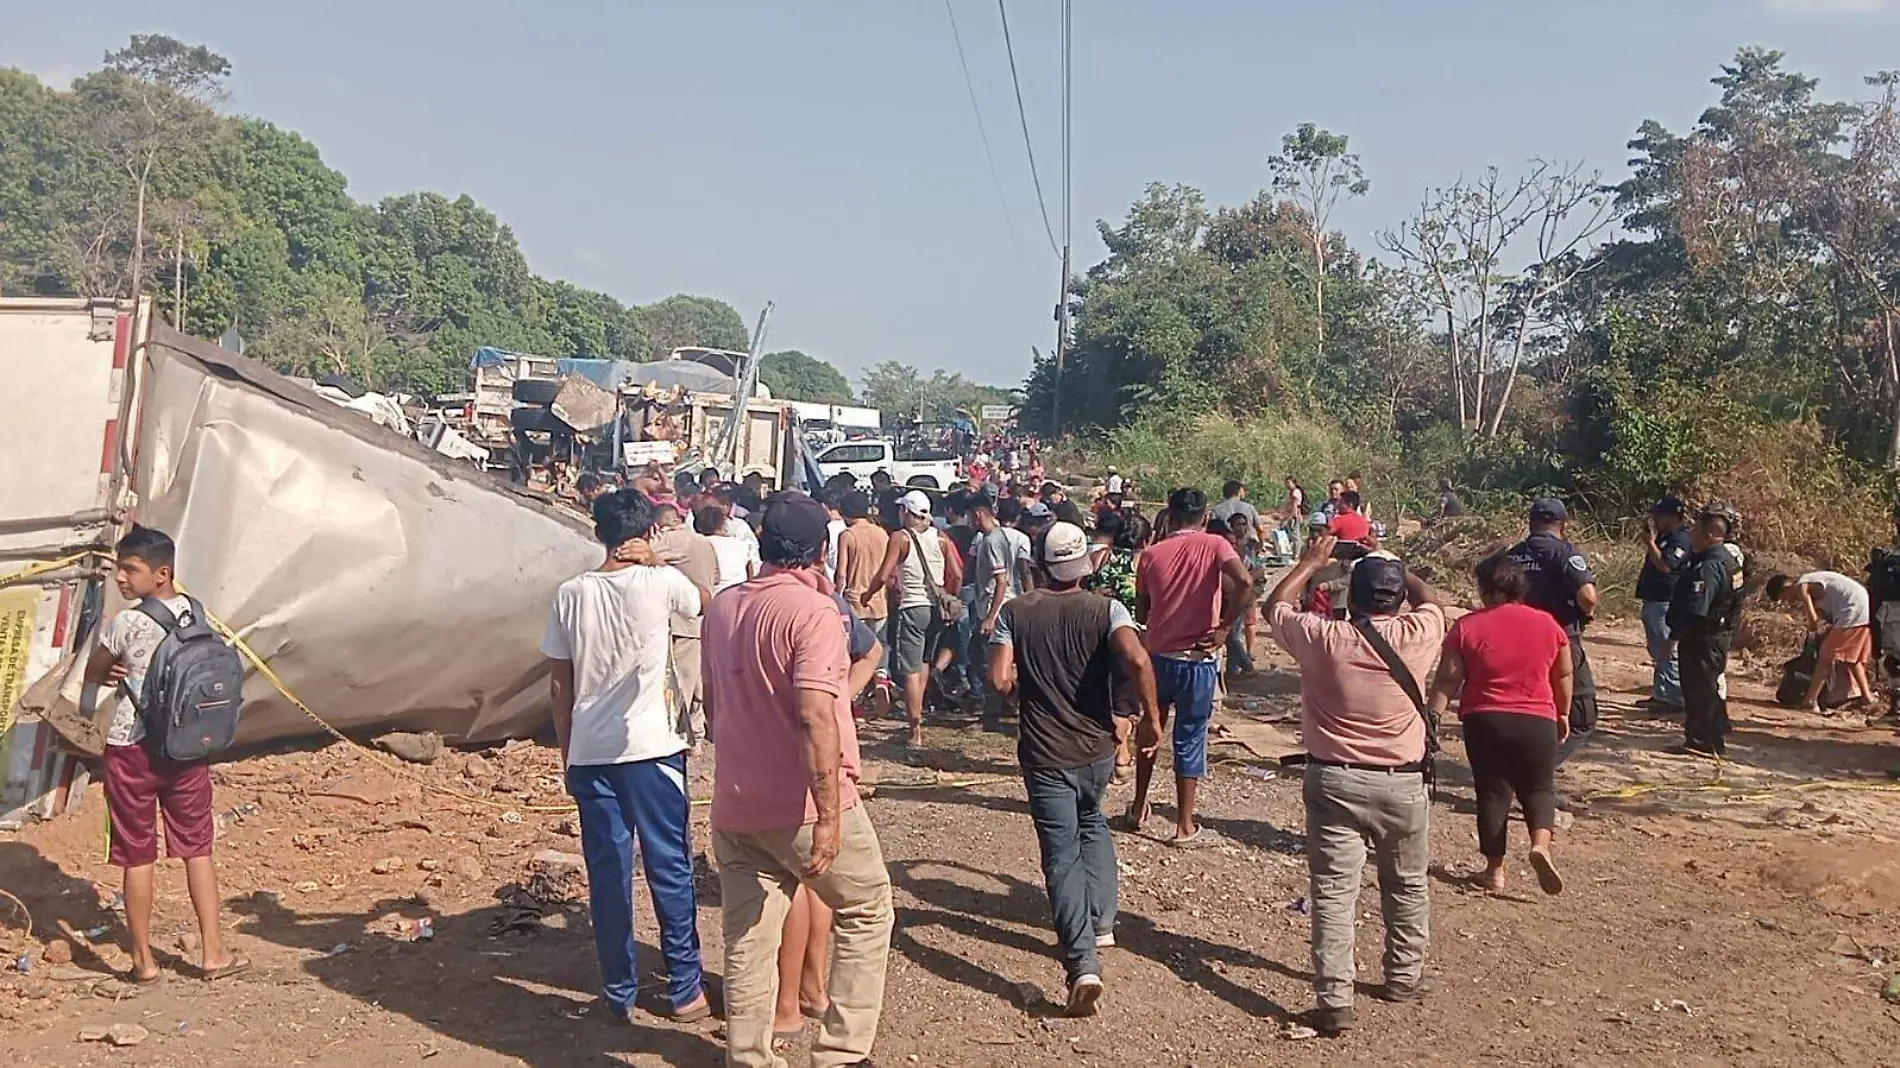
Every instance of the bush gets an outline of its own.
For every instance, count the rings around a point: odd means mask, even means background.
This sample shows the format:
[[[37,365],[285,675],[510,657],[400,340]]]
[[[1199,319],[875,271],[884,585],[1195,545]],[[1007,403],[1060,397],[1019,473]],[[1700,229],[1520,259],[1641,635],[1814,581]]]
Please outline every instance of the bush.
[[[1247,483],[1251,500],[1262,509],[1285,506],[1284,478],[1290,474],[1300,479],[1313,505],[1324,498],[1326,481],[1359,470],[1369,497],[1381,511],[1392,509],[1395,491],[1408,499],[1412,492],[1410,480],[1400,479],[1398,462],[1350,441],[1339,428],[1309,419],[1266,416],[1240,418],[1214,412],[1182,426],[1145,422],[1109,431],[1101,438],[1073,443],[1057,453],[1055,464],[1068,470],[1096,475],[1112,464],[1135,483],[1130,495],[1146,501],[1160,501],[1175,486],[1196,486],[1216,499],[1224,481],[1235,478]]]

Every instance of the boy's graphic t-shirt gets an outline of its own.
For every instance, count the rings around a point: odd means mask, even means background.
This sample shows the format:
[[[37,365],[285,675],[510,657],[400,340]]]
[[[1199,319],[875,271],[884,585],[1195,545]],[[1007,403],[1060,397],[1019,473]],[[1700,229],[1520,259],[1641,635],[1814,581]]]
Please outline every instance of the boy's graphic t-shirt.
[[[146,734],[135,701],[126,697],[127,689],[133,695],[142,695],[144,680],[153,655],[165,636],[165,628],[135,607],[127,607],[110,621],[100,635],[100,644],[125,667],[127,674],[122,686],[114,689],[118,704],[107,738],[108,745],[125,746],[139,744]],[[181,624],[190,621],[189,599],[183,596],[175,596],[161,601]]]

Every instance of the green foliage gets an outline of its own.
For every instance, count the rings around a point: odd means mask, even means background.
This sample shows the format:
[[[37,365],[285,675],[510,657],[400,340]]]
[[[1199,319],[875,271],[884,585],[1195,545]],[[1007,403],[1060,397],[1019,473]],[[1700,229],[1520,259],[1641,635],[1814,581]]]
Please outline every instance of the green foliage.
[[[1741,49],[1712,81],[1717,99],[1686,133],[1645,121],[1633,136],[1631,173],[1609,189],[1578,167],[1536,161],[1516,176],[1472,165],[1480,177],[1428,192],[1422,215],[1380,237],[1393,262],[1374,263],[1325,225],[1334,202],[1362,191],[1365,178],[1344,137],[1307,124],[1283,139],[1269,190],[1237,207],[1212,207],[1192,187],[1152,184],[1118,224],[1098,224],[1107,252],[1069,296],[1075,336],[1059,380],[1053,360],[1038,360],[1026,381],[1025,415],[1034,426],[1059,425],[1093,443],[1088,454],[1209,488],[1227,476],[1332,475],[1353,464],[1387,465],[1378,482],[1393,495],[1429,501],[1439,478],[1451,478],[1471,504],[1516,513],[1528,496],[1556,492],[1611,527],[1666,492],[1734,499],[1760,545],[1853,556],[1832,531],[1884,537],[1888,481],[1876,469],[1900,459],[1900,76],[1871,77],[1874,100],[1831,100],[1770,49]],[[1615,240],[1594,246],[1611,211],[1623,224]],[[1344,452],[1319,446],[1328,433],[1353,444]],[[1830,520],[1815,500],[1849,513]]]
[[[1057,459],[1058,466],[1095,471],[1112,464],[1135,483],[1137,498],[1161,501],[1174,486],[1194,486],[1212,492],[1230,478],[1245,482],[1256,505],[1263,508],[1284,506],[1284,478],[1297,476],[1313,501],[1322,497],[1326,480],[1355,469],[1369,475],[1369,485],[1381,485],[1392,465],[1363,444],[1352,441],[1336,426],[1324,420],[1274,417],[1238,418],[1224,414],[1208,414],[1184,423],[1139,422],[1079,443]]]
[[[981,405],[1014,403],[1015,395],[1009,391],[968,381],[960,375],[939,369],[926,378],[913,366],[886,360],[863,372],[860,398],[865,405],[879,409],[886,429],[902,428],[917,418],[927,423],[947,421],[961,412],[974,416]]]
[[[849,382],[833,365],[797,350],[784,350],[766,354],[760,361],[760,378],[776,398],[820,403],[851,404],[853,400]]]
[[[712,297],[675,296],[643,309],[601,293],[533,275],[511,230],[471,198],[414,192],[365,206],[348,196],[347,183],[304,138],[259,120],[221,116],[214,108],[231,65],[208,48],[143,34],[62,93],[21,71],[0,68],[0,294],[121,294],[136,288],[153,296],[162,315],[190,332],[212,338],[235,326],[247,340],[249,352],[287,372],[314,375],[341,370],[374,387],[446,392],[463,388],[469,356],[483,344],[549,355],[649,360],[686,344],[745,350],[750,339],[738,312]]]

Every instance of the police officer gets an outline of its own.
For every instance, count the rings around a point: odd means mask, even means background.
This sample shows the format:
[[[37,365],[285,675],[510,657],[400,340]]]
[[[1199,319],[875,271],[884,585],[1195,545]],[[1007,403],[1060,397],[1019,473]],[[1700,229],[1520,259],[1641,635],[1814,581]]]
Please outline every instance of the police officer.
[[[1676,587],[1667,620],[1680,670],[1685,709],[1685,743],[1664,750],[1673,754],[1718,757],[1725,751],[1724,737],[1730,728],[1723,675],[1740,616],[1746,564],[1740,548],[1729,540],[1737,523],[1733,513],[1713,503],[1701,513],[1691,534],[1692,554]]]
[[[1654,713],[1682,712],[1683,705],[1677,664],[1667,653],[1669,642],[1667,614],[1677,580],[1685,569],[1691,553],[1689,525],[1681,499],[1667,495],[1651,508],[1644,539],[1645,559],[1636,586],[1637,597],[1642,603],[1642,615],[1647,649],[1652,661],[1652,685],[1649,698],[1641,704]]]
[[[1506,554],[1525,570],[1529,585],[1526,603],[1550,614],[1568,635],[1574,671],[1574,692],[1568,715],[1571,733],[1564,756],[1577,748],[1597,723],[1597,708],[1594,682],[1581,637],[1582,626],[1591,619],[1599,601],[1595,577],[1583,555],[1564,536],[1568,513],[1562,501],[1552,498],[1534,500],[1529,513],[1530,535]]]

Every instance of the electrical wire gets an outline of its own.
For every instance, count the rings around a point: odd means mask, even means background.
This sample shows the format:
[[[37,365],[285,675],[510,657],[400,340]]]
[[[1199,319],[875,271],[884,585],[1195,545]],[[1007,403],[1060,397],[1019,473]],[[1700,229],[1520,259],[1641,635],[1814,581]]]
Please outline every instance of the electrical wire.
[[[1054,234],[1040,180],[1027,121],[1016,61],[1007,18],[1006,0],[997,0],[1017,108],[1032,180],[1036,192],[1039,211],[1052,252],[1060,254]]]
[[[975,91],[952,1],[944,0],[963,77],[984,152],[1007,231],[1019,263],[1024,261],[1020,237],[1011,215],[1000,174]]]

